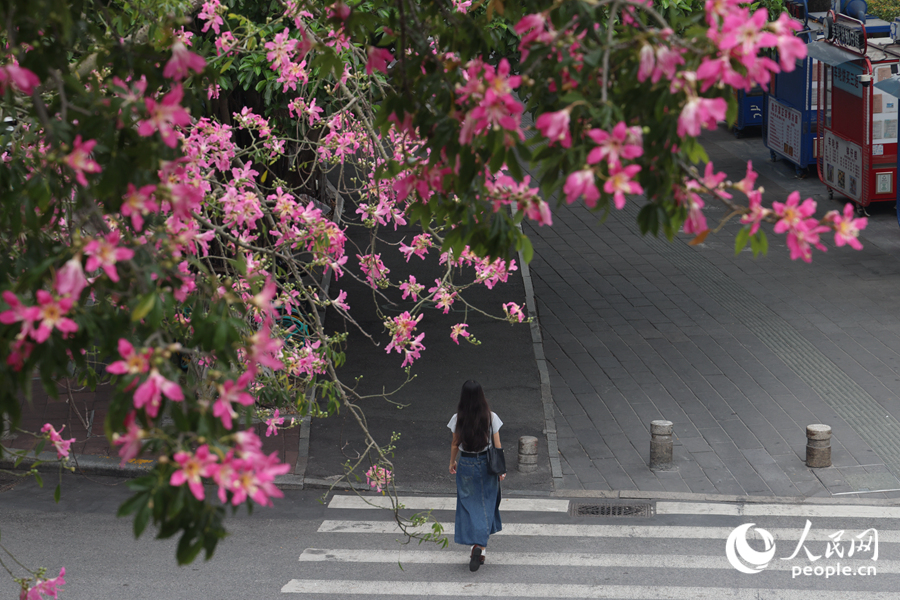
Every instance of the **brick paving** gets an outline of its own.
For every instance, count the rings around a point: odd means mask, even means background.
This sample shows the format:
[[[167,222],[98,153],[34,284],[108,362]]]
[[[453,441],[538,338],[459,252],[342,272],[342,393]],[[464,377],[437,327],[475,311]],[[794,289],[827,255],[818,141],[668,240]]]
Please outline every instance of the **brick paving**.
[[[900,236],[893,206],[874,208],[861,253],[844,248],[815,253],[813,265],[791,261],[782,236],[769,235],[769,256],[754,259],[748,250],[735,257],[732,242],[740,224],[730,224],[698,246],[687,246],[688,236],[680,235],[671,243],[639,235],[635,222],[638,200],[620,213],[613,211],[604,223],[578,203],[556,209],[553,228],[527,226],[536,250],[531,270],[550,374],[563,476],[556,489],[659,491],[805,497],[838,494],[870,498],[900,497],[900,458],[894,450],[900,407],[896,401],[900,370],[900,326],[892,296],[900,277]],[[737,140],[722,128],[704,135],[704,143],[717,166],[733,180],[742,179],[748,158],[752,158],[769,201],[782,200],[795,188],[819,201],[819,214],[843,207],[841,199],[830,200],[814,173],[800,181],[785,163],[770,163],[760,137]],[[653,472],[648,468],[650,420],[663,418],[675,422],[675,471]],[[827,423],[833,427],[833,468],[811,470],[804,465],[806,424]],[[713,205],[706,211],[711,225],[725,215],[724,209]]]

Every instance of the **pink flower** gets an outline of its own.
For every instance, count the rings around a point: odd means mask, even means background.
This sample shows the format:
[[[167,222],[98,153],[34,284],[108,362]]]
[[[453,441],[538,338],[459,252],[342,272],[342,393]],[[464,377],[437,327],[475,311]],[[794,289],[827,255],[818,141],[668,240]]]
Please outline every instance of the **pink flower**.
[[[799,192],[795,191],[789,195],[786,203],[773,202],[773,207],[774,213],[782,218],[775,224],[774,231],[777,233],[784,233],[805,226],[805,220],[815,214],[816,206],[816,202],[810,198],[806,199],[802,204],[799,204],[800,197]]]
[[[19,596],[19,600],[44,600],[43,596],[51,597],[55,599],[58,598],[58,590],[57,588],[65,584],[64,576],[65,574],[64,566],[56,578],[40,580],[32,588],[23,588]]]
[[[204,58],[188,50],[183,41],[177,40],[172,47],[172,56],[165,66],[163,73],[164,77],[171,78],[179,81],[189,76],[191,70],[200,74],[206,66],[206,62]]]
[[[113,433],[113,445],[121,446],[119,453],[121,459],[120,466],[131,460],[139,455],[142,449],[142,442],[147,434],[136,422],[136,411],[131,411],[126,417],[124,424],[126,428],[125,434]]]
[[[122,205],[120,210],[123,216],[130,216],[134,229],[138,232],[142,230],[144,221],[143,216],[159,211],[159,205],[153,200],[153,195],[156,190],[156,186],[151,184],[143,186],[138,190],[133,184],[129,183],[127,191]]]
[[[588,206],[593,208],[596,204],[600,196],[600,193],[596,186],[594,172],[590,169],[573,172],[567,178],[563,190],[566,195],[566,200],[568,204],[573,203],[579,196],[584,196],[585,202]]]
[[[190,490],[197,500],[204,501],[205,493],[202,482],[202,478],[212,476],[213,467],[217,462],[217,456],[209,451],[209,447],[206,443],[198,448],[195,454],[182,451],[175,453],[174,460],[181,468],[175,471],[170,478],[170,485],[177,487],[187,483]]]
[[[819,234],[829,231],[828,227],[822,226],[814,219],[809,219],[789,232],[786,239],[787,245],[791,252],[790,254],[793,261],[799,258],[808,263],[811,263],[812,253],[811,251],[813,246],[824,252],[828,250],[820,242]]]
[[[836,246],[840,247],[846,244],[857,250],[861,250],[863,246],[858,239],[859,232],[867,226],[868,219],[864,217],[860,218],[854,218],[852,203],[846,203],[843,212],[843,217],[836,211],[830,211],[825,218],[833,223]]]
[[[588,154],[587,163],[593,165],[606,158],[609,165],[619,164],[622,159],[633,159],[639,157],[643,154],[641,127],[627,127],[624,122],[619,122],[610,133],[600,129],[591,129],[587,134],[598,146]]]
[[[643,188],[636,182],[631,180],[642,168],[638,165],[630,165],[623,168],[617,163],[610,166],[610,175],[604,185],[604,190],[606,193],[613,194],[616,208],[621,210],[626,203],[625,194],[639,194],[643,193]]]
[[[166,379],[159,373],[157,369],[153,368],[150,372],[149,377],[137,389],[134,394],[134,405],[136,409],[145,408],[147,415],[152,418],[157,416],[161,405],[163,395],[174,401],[179,401],[183,400],[183,392],[178,384]]]
[[[38,319],[40,315],[40,308],[36,306],[29,307],[20,302],[17,296],[9,290],[5,290],[2,294],[3,299],[10,305],[11,309],[0,313],[0,323],[7,324],[11,324],[20,321],[25,321],[30,322]]]
[[[366,73],[370,75],[376,70],[387,73],[387,65],[394,60],[394,56],[389,50],[370,46],[368,50],[368,58],[366,68]]]
[[[721,98],[710,98],[692,97],[687,102],[682,110],[678,120],[677,134],[681,137],[688,135],[696,137],[700,135],[701,129],[704,125],[710,129],[714,129],[718,121],[724,119],[727,111],[727,102]]]
[[[82,142],[81,135],[77,135],[73,143],[73,151],[62,160],[76,173],[76,181],[83,186],[87,186],[88,183],[84,173],[98,173],[102,170],[100,165],[89,156],[97,142],[93,140]]]
[[[159,102],[151,98],[145,98],[146,109],[149,113],[149,118],[138,123],[138,134],[145,137],[149,136],[158,130],[164,143],[173,149],[177,145],[178,137],[174,126],[185,126],[191,123],[190,114],[179,104],[183,98],[183,90],[179,83]]]
[[[266,437],[270,437],[272,435],[277,435],[278,429],[278,425],[282,425],[284,422],[284,417],[280,417],[278,408],[276,409],[272,417],[266,421],[267,426]]]
[[[345,21],[349,18],[351,11],[350,7],[343,2],[343,0],[339,0],[328,7],[328,18],[333,19],[337,19],[341,21]]]
[[[106,368],[107,372],[115,374],[138,374],[147,372],[150,367],[150,359],[152,355],[152,351],[148,349],[141,353],[136,352],[134,348],[130,342],[124,338],[120,338],[118,342],[118,351],[123,359],[112,363]]]
[[[55,299],[51,294],[44,290],[38,290],[36,294],[39,305],[39,313],[35,320],[41,321],[37,330],[32,333],[33,339],[39,343],[46,341],[54,328],[64,334],[73,333],[78,330],[78,325],[70,319],[64,316],[71,308],[73,301],[70,297]]]
[[[503,304],[503,309],[507,319],[511,322],[517,322],[521,323],[525,320],[525,316],[520,305],[510,302]]]
[[[247,339],[246,353],[247,372],[255,375],[260,365],[276,370],[280,370],[284,368],[283,363],[276,357],[282,346],[282,340],[271,337],[271,320],[266,320],[258,331]]]
[[[84,248],[84,253],[89,257],[86,263],[86,270],[91,271],[101,267],[110,279],[116,283],[120,280],[115,266],[118,261],[129,260],[134,256],[134,250],[118,246],[121,237],[119,231],[112,231],[103,238],[91,240]]]
[[[198,15],[198,19],[207,21],[201,31],[206,33],[211,27],[216,34],[220,34],[220,26],[224,24],[223,19],[218,14],[218,10],[221,6],[219,0],[209,0],[203,4],[202,10]]]
[[[61,296],[70,296],[74,299],[78,299],[82,290],[86,287],[88,283],[83,270],[80,258],[75,257],[66,262],[64,266],[56,274],[54,285],[55,291]]]
[[[418,301],[418,296],[424,289],[424,285],[418,284],[414,275],[410,275],[409,280],[401,284],[399,288],[403,293],[401,298],[406,300],[407,296],[411,296],[413,301]]]
[[[5,94],[7,83],[10,82],[21,91],[27,94],[31,94],[35,88],[40,84],[40,79],[31,71],[13,63],[0,67],[0,94]]]
[[[741,223],[750,224],[750,235],[756,234],[762,221],[770,215],[772,211],[761,206],[761,193],[757,190],[751,190],[748,194],[750,212],[741,217]]]
[[[556,142],[560,143],[562,147],[567,148],[571,147],[571,135],[569,127],[570,121],[570,110],[562,110],[557,112],[545,113],[539,116],[535,124],[537,128],[543,136],[550,140],[550,145]]]
[[[655,53],[653,47],[649,44],[643,44],[639,53],[639,62],[638,81],[643,82],[650,77],[654,70],[655,64]]]
[[[253,397],[244,390],[253,376],[250,372],[242,374],[237,381],[228,380],[217,386],[219,396],[213,406],[213,415],[220,418],[227,429],[232,429],[233,424],[232,420],[239,416],[232,406],[233,401],[247,407],[254,403]]]
[[[60,434],[65,427],[64,424],[58,433],[50,423],[46,423],[41,430],[43,433],[47,433],[52,444],[56,450],[58,455],[58,459],[69,457],[69,448],[76,439],[63,440]]]
[[[458,337],[461,336],[467,339],[471,334],[467,330],[468,324],[464,323],[459,323],[451,326],[451,332],[450,336],[452,340],[459,346]]]

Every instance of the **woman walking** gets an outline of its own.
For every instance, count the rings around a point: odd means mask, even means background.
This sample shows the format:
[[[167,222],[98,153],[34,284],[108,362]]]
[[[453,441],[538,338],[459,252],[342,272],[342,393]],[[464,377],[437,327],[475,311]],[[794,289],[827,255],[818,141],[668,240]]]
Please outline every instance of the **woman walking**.
[[[499,417],[490,410],[481,385],[470,379],[463,385],[457,411],[448,424],[448,428],[453,432],[449,472],[456,475],[457,495],[454,541],[459,544],[472,546],[469,567],[474,572],[484,563],[486,546],[490,535],[503,529],[498,507],[501,499],[499,482],[505,479],[506,474],[496,475],[488,471],[487,456],[489,447],[501,448],[499,430],[503,424]]]

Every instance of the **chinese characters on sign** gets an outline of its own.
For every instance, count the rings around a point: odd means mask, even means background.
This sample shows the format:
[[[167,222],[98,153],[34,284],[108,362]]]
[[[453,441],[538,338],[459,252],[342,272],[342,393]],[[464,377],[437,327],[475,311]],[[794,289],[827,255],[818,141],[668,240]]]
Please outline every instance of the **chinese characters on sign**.
[[[801,115],[800,111],[790,108],[775,100],[772,96],[768,96],[768,112],[769,116],[768,133],[768,147],[773,150],[796,162],[800,160],[801,144]]]
[[[861,98],[862,96],[862,85],[858,77],[863,73],[863,69],[853,63],[845,63],[832,69],[834,86],[835,87]]]
[[[838,191],[855,200],[860,200],[861,196],[862,170],[863,150],[859,145],[842,139],[827,129],[824,138],[823,160],[826,185]]]

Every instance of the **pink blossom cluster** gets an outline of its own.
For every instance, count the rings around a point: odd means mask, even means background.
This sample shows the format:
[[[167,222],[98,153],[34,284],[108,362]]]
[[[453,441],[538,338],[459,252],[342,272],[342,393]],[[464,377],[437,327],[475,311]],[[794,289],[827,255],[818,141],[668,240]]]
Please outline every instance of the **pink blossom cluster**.
[[[510,65],[504,57],[496,68],[478,59],[469,62],[464,73],[466,83],[457,88],[457,103],[465,110],[459,137],[460,144],[471,144],[476,136],[492,130],[503,130],[513,133],[519,139],[525,139],[521,127],[521,116],[525,108],[511,93],[521,84],[521,76],[510,75]]]
[[[33,341],[39,344],[46,342],[54,330],[59,331],[64,337],[78,331],[78,325],[65,315],[70,311],[74,303],[74,298],[69,296],[55,296],[44,290],[37,290],[36,295],[37,305],[29,306],[24,303],[11,290],[5,290],[2,294],[3,299],[11,308],[0,313],[0,323],[7,325],[21,322],[21,327],[7,359],[7,364],[20,371],[24,366],[24,361],[28,359],[34,347]]]
[[[69,448],[76,438],[71,438],[67,440],[62,440],[61,433],[65,426],[64,424],[58,432],[50,423],[46,423],[41,430],[43,433],[47,434],[47,438],[51,443],[57,452],[57,458],[61,459],[69,457]]]
[[[117,375],[127,375],[132,376],[129,388],[137,387],[134,393],[134,408],[139,409],[144,409],[147,415],[152,418],[158,416],[164,396],[173,401],[182,401],[184,397],[181,387],[176,383],[165,378],[154,364],[154,353],[152,349],[143,349],[139,351],[126,339],[120,338],[118,344],[118,349],[121,359],[110,364],[107,368],[108,372]],[[143,375],[147,374],[146,380]]]
[[[300,344],[295,345],[293,348],[289,347],[285,350],[283,358],[287,372],[298,377],[311,377],[317,374],[322,374],[326,373],[328,364],[321,351],[322,340],[311,341],[308,337]]]
[[[368,485],[379,493],[380,493],[389,486],[393,479],[393,475],[391,471],[385,468],[376,465],[371,467],[366,473],[366,480]]]
[[[448,314],[457,296],[457,292],[454,291],[452,285],[439,279],[435,279],[435,286],[428,289],[428,291],[437,308],[441,308],[444,314]]]
[[[428,233],[417,234],[413,239],[411,244],[407,245],[401,241],[400,246],[400,252],[406,257],[406,261],[409,262],[410,258],[415,255],[424,260],[430,248],[434,247],[434,243],[432,235]]]
[[[66,575],[64,566],[57,577],[50,579],[42,579],[36,582],[34,586],[29,587],[24,583],[18,600],[45,600],[44,597],[57,599],[59,590],[58,588],[65,584],[64,576]]]
[[[384,265],[380,254],[374,254],[356,255],[359,262],[359,268],[366,276],[367,281],[371,288],[375,288],[385,283],[390,270]]]
[[[266,456],[262,451],[262,442],[254,432],[248,430],[234,434],[235,446],[223,455],[203,443],[195,452],[182,450],[174,454],[174,460],[178,467],[170,478],[170,484],[177,487],[186,484],[197,500],[205,500],[204,479],[211,479],[218,487],[218,498],[223,503],[227,503],[229,498],[232,505],[237,506],[249,499],[263,506],[272,506],[271,498],[280,498],[284,495],[274,484],[275,478],[289,471],[290,465],[279,462],[276,451]]]
[[[534,220],[539,226],[552,225],[552,217],[549,205],[540,195],[539,189],[530,187],[530,176],[526,175],[521,183],[506,174],[500,174],[492,178],[486,178],[485,189],[494,207],[495,212],[505,205],[514,205],[518,211],[523,212],[527,218]]]
[[[421,333],[414,337],[416,327],[424,315],[420,314],[414,318],[408,311],[404,311],[400,316],[385,320],[385,325],[392,337],[391,341],[386,348],[388,355],[393,351],[404,354],[404,360],[401,366],[406,367],[421,356],[420,352],[426,348],[422,343],[425,334]]]
[[[768,22],[768,11],[764,7],[753,11],[746,5],[735,0],[706,0],[706,16],[709,27],[707,35],[721,52],[717,58],[705,57],[697,71],[697,78],[701,83],[701,92],[722,82],[735,88],[750,90],[755,83],[767,88],[773,73],[794,70],[797,61],[806,57],[806,44],[793,34],[802,27],[784,11],[776,22]],[[764,49],[777,49],[780,64],[761,54]],[[735,66],[740,66],[746,74],[737,70]]]
[[[597,128],[588,131],[587,135],[596,145],[588,154],[586,166],[582,169],[569,174],[563,188],[567,203],[571,203],[582,196],[589,207],[595,207],[601,195],[596,180],[598,175],[605,178],[603,191],[612,196],[616,209],[623,209],[627,195],[644,193],[642,186],[633,179],[641,169],[641,165],[633,164],[623,165],[622,161],[636,159],[643,155],[642,131],[638,125],[629,127],[623,122],[619,122],[610,132]],[[597,166],[603,163],[606,167],[606,174]]]

